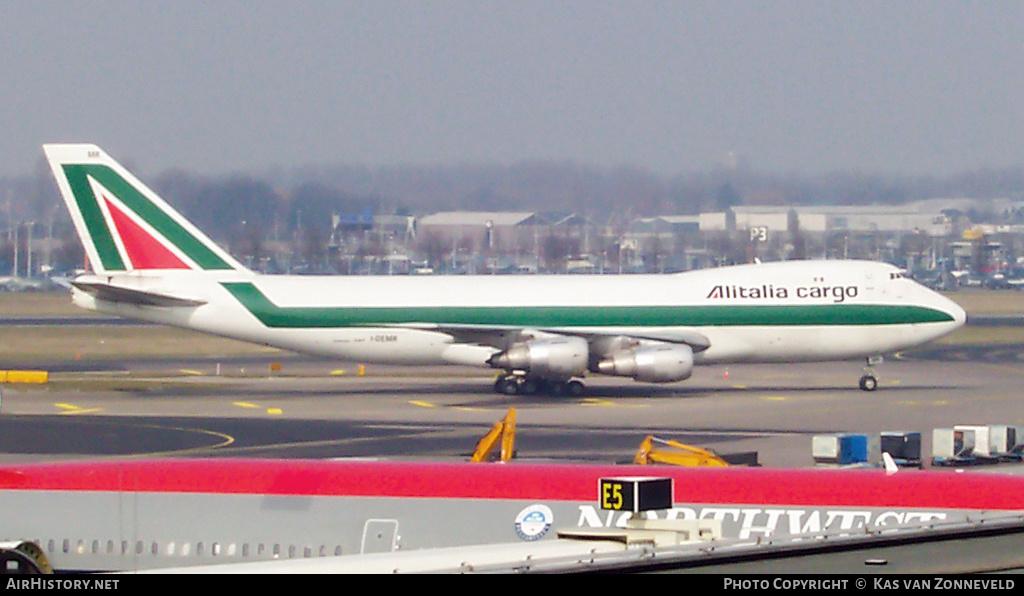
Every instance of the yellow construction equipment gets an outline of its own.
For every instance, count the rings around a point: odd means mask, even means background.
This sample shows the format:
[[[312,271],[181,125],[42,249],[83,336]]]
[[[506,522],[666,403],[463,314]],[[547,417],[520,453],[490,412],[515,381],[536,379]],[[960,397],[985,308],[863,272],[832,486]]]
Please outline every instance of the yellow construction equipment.
[[[648,435],[641,445],[634,459],[634,464],[644,465],[657,464],[663,464],[685,466],[699,466],[722,467],[730,466],[727,462],[712,451],[683,444],[673,440],[664,440]],[[655,444],[671,448],[669,449],[660,449],[655,447]]]
[[[490,461],[490,455],[496,445],[500,442],[500,461],[504,463],[510,461],[514,455],[514,442],[516,413],[514,408],[511,408],[506,416],[493,427],[479,442],[471,458],[471,462],[481,462]]]

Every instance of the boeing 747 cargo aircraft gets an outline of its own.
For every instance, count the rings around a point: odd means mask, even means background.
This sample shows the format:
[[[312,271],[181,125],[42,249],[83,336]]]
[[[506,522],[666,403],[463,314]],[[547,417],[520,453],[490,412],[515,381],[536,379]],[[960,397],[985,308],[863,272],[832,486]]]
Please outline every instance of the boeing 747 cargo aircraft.
[[[508,276],[418,276],[370,277],[263,275],[248,270],[96,145],[58,144],[43,147],[93,269],[73,281],[74,303],[88,309],[347,361],[418,365],[461,364],[500,369],[494,389],[509,395],[539,391],[577,395],[585,390],[580,379],[589,374],[616,375],[654,384],[686,380],[698,364],[753,362],[792,362],[867,359],[869,366],[859,383],[864,391],[878,386],[870,365],[879,355],[934,340],[965,324],[965,312],[957,304],[907,278],[892,265],[859,261],[795,261],[736,266],[666,275]]]

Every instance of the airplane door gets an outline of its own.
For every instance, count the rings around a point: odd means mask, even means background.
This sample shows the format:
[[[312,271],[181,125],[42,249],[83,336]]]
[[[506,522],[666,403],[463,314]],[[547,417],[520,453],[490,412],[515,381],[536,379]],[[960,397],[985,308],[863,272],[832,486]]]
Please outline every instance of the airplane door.
[[[865,285],[864,287],[866,296],[884,296],[885,284],[877,284],[874,274],[870,269],[865,271]]]
[[[398,521],[391,519],[369,519],[365,525],[362,539],[361,550],[361,554],[373,553],[392,552],[395,547],[397,536]]]

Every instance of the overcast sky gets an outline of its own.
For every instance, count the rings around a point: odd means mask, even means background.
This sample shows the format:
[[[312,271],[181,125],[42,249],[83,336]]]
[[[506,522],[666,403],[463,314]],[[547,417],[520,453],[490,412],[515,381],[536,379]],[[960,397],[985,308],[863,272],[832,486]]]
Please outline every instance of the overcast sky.
[[[954,2],[670,1],[307,1],[0,1],[0,175],[27,173],[40,157],[42,142],[93,142],[150,174],[175,166],[212,174],[310,163],[395,164],[511,162],[527,159],[566,159],[585,164],[638,166],[669,175],[709,169],[734,151],[758,171],[811,174],[834,170],[935,175],[1024,164],[1024,3],[1013,1]]]

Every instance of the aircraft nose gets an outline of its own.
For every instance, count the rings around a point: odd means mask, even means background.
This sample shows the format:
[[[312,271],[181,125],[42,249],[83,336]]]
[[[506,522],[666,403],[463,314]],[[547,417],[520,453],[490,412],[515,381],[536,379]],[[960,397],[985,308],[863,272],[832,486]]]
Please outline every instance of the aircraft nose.
[[[963,326],[967,320],[967,314],[964,308],[951,299],[945,298],[946,304],[944,310],[953,317],[954,322],[957,328]]]
[[[954,319],[958,326],[962,326],[966,324],[967,318],[967,314],[964,308],[959,305],[954,303],[955,307],[956,307],[953,312]]]

